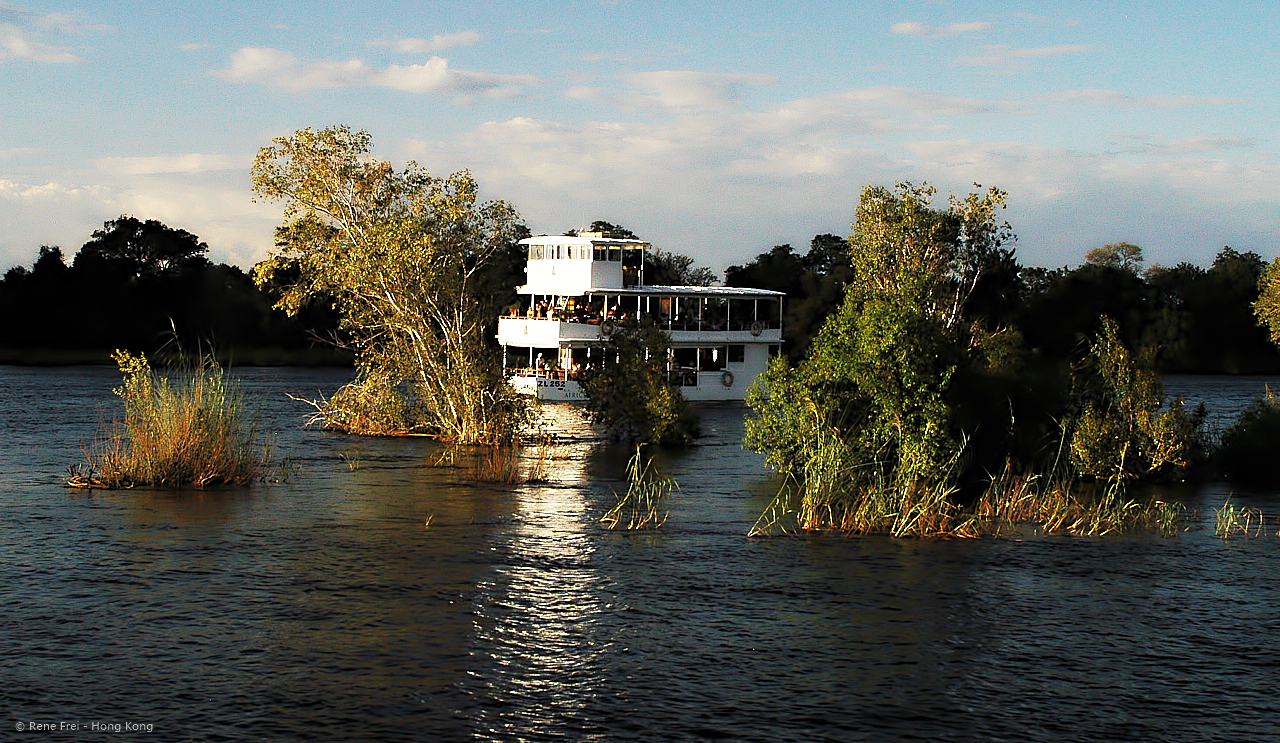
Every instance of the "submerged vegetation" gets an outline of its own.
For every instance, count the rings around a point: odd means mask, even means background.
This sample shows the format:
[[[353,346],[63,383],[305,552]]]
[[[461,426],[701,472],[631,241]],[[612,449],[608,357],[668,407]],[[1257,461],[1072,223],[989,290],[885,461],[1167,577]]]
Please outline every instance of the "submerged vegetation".
[[[931,207],[932,188],[903,183],[894,192],[874,186],[864,190],[849,243],[851,274],[842,304],[827,320],[798,366],[776,357],[747,400],[757,414],[747,424],[747,445],[766,454],[768,464],[789,476],[789,483],[752,532],[763,533],[794,515],[796,528],[913,536],[979,536],[998,532],[1008,524],[1031,522],[1046,530],[1093,534],[1144,527],[1173,532],[1182,515],[1177,505],[1125,499],[1125,482],[1136,478],[1181,473],[1199,450],[1199,416],[1186,414],[1179,403],[1166,408],[1151,352],[1131,353],[1120,340],[1115,324],[1107,320],[1085,356],[1073,364],[1072,383],[1054,391],[1054,379],[1029,360],[1016,326],[994,326],[969,303],[984,274],[1012,261],[1012,229],[995,219],[1006,195],[997,189],[952,199],[946,210]],[[1004,408],[1007,425],[993,424],[991,412]],[[1084,486],[1106,488],[1093,498],[1078,495]]]
[[[125,418],[112,421],[101,437],[86,449],[86,464],[72,468],[68,486],[87,488],[122,488],[148,485],[169,487],[244,484],[267,475],[271,467],[270,446],[257,440],[256,432],[246,419],[242,393],[211,356],[167,376],[154,371],[146,358],[118,350],[114,357],[124,377],[124,384],[113,391],[124,400]]]
[[[668,378],[667,366],[669,340],[665,332],[651,324],[629,322],[618,325],[606,340],[599,366],[583,374],[580,381],[587,398],[584,405],[590,421],[603,426],[614,438],[641,444],[674,445],[688,443],[697,434],[697,417],[680,391]]]
[[[1253,401],[1229,428],[1223,434],[1216,453],[1223,473],[1230,479],[1236,482],[1258,485],[1275,484],[1280,478],[1280,473],[1274,465],[1272,458],[1280,448],[1280,401],[1270,388],[1266,388],[1263,395]]]
[[[627,469],[628,488],[625,494],[617,495],[617,503],[599,519],[609,529],[622,528],[628,530],[656,529],[666,522],[669,513],[663,510],[666,499],[678,487],[674,479],[660,476],[654,467],[652,457],[647,458],[642,455],[642,447],[637,446],[635,453],[628,462]]]

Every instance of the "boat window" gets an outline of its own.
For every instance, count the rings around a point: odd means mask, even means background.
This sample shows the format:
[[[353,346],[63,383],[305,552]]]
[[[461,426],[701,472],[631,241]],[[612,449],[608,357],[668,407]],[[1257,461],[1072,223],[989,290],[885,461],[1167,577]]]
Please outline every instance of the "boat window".
[[[529,259],[534,260],[542,259],[544,254],[544,245],[534,244],[529,245]]]
[[[781,304],[779,300],[773,299],[763,299],[758,301],[758,320],[764,323],[765,327],[772,328],[780,328]]]
[[[722,346],[721,347],[699,348],[699,371],[722,371],[725,367],[727,352],[727,348]]]
[[[621,249],[617,246],[608,246],[608,261],[613,262],[621,262]]]
[[[734,331],[749,330],[755,320],[754,299],[732,298],[729,303],[728,320],[728,329]]]
[[[745,345],[740,344],[728,345],[728,362],[733,363],[742,363],[745,359]]]
[[[704,301],[702,316],[702,329],[706,330],[721,331],[726,330],[727,303],[725,297],[706,297]]]
[[[607,252],[605,246],[594,246],[594,257],[593,255],[595,261],[605,261],[607,258]]]

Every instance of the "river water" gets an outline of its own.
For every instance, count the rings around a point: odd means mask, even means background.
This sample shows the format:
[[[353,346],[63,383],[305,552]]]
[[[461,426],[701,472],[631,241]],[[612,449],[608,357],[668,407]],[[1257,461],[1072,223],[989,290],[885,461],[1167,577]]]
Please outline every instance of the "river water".
[[[660,455],[660,466],[679,481],[668,522],[657,533],[614,533],[599,527],[629,452],[593,439],[569,407],[551,411],[571,439],[553,452],[546,485],[504,486],[472,483],[465,467],[430,466],[438,449],[422,439],[363,440],[301,427],[307,410],[284,395],[330,392],[346,378],[338,370],[240,369],[261,428],[295,464],[288,482],[208,491],[73,492],[60,487],[67,468],[114,410],[117,373],[109,368],[39,369],[0,367],[0,692],[6,733],[16,740],[531,741],[543,740],[764,741],[1239,741],[1280,739],[1280,537],[1222,540],[1212,534],[1212,511],[1233,493],[1222,483],[1175,491],[1202,519],[1177,538],[1142,535],[1096,538],[1036,537],[925,542],[825,536],[748,539],[745,534],[777,488],[757,455],[740,449],[743,407],[704,407],[702,445]],[[1223,410],[1239,410],[1267,379],[1171,378],[1169,391]],[[1233,494],[1240,504],[1280,509],[1273,491]]]

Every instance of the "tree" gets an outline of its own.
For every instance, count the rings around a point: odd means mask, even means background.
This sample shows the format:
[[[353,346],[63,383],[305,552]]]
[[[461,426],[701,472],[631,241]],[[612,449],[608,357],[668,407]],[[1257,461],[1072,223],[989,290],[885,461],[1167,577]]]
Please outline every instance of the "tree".
[[[586,410],[592,421],[605,427],[616,438],[637,443],[653,443],[667,445],[688,443],[696,433],[696,417],[678,388],[671,385],[668,376],[669,339],[663,331],[649,323],[622,323],[605,341],[601,364],[583,374],[581,382],[587,397]]]
[[[594,220],[584,232],[591,232],[600,233],[606,237],[621,239],[638,239],[637,235],[630,230],[620,225],[616,225],[607,221],[599,220]],[[566,235],[577,235],[580,231],[576,229],[570,229],[565,232]]]
[[[1258,280],[1259,295],[1252,305],[1259,323],[1268,329],[1273,342],[1280,346],[1280,258],[1275,258],[1262,272]]]
[[[1073,465],[1080,474],[1115,480],[1138,477],[1160,472],[1181,471],[1190,465],[1198,447],[1198,432],[1204,410],[1189,416],[1180,400],[1166,405],[1161,376],[1155,371],[1153,349],[1144,348],[1135,353],[1129,351],[1120,340],[1117,323],[1104,316],[1101,331],[1092,344],[1086,361],[1076,369],[1073,394],[1076,410],[1067,425],[1070,435],[1070,456]]]
[[[800,262],[805,269],[824,276],[833,272],[843,265],[848,266],[848,243],[847,239],[831,233],[817,234],[812,238],[809,250]]]
[[[132,277],[155,276],[208,265],[204,255],[208,250],[208,246],[186,230],[171,228],[156,220],[141,221],[132,216],[125,215],[105,223],[103,229],[95,231],[76,256],[74,267],[82,270],[105,267]]]
[[[980,365],[982,357],[968,357],[972,331],[960,322],[966,300],[987,265],[1013,236],[1007,224],[997,223],[994,211],[1004,204],[1005,194],[997,189],[952,200],[947,210],[931,207],[932,187],[903,183],[894,191],[872,185],[863,190],[849,242],[851,275],[841,307],[828,318],[805,359],[794,369],[785,359],[775,359],[747,401],[758,414],[747,426],[747,445],[766,454],[771,465],[797,475],[816,476],[814,485],[837,497],[857,500],[860,489],[885,486],[913,490],[916,482],[943,482],[953,473],[963,434],[956,426],[947,390],[958,365]]]
[[[645,256],[645,283],[652,285],[700,286],[711,286],[717,281],[714,273],[708,268],[694,265],[694,259],[688,256],[656,249]]]
[[[1108,244],[1091,250],[1086,254],[1086,263],[1122,270],[1136,275],[1141,270],[1141,266],[1144,261],[1142,248],[1129,242],[1120,242]]]
[[[499,442],[514,437],[521,421],[522,402],[506,383],[483,333],[497,312],[493,292],[480,290],[478,278],[518,235],[519,217],[506,201],[478,202],[478,185],[466,170],[437,179],[411,161],[402,171],[370,156],[371,136],[338,125],[317,131],[302,129],[261,149],[252,167],[253,190],[259,198],[284,202],[284,222],[276,231],[277,250],[254,270],[258,285],[282,285],[278,307],[293,315],[315,296],[329,297],[342,316],[341,327],[357,357],[357,379],[320,405],[322,418],[330,425],[359,433],[425,432],[459,444]]]

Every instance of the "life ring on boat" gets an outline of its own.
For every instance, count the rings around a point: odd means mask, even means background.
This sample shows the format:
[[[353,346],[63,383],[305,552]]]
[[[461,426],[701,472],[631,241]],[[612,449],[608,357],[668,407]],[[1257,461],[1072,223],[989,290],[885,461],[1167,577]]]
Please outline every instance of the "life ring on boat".
[[[750,331],[753,336],[759,336],[763,333],[764,327],[764,323],[760,321],[754,321],[750,327]]]
[[[734,383],[734,374],[730,371],[727,370],[722,373],[721,380],[723,386],[728,387],[732,387]]]
[[[613,336],[618,327],[618,321],[612,318],[604,320],[601,324],[601,334],[606,338]]]

